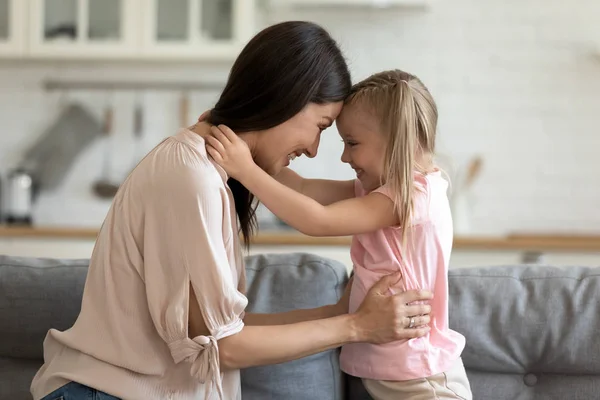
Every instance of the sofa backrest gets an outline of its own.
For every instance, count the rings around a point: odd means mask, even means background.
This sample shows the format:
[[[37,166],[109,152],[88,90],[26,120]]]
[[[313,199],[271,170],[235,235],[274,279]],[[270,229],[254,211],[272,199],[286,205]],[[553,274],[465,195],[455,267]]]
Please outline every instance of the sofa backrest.
[[[32,379],[43,362],[43,341],[49,328],[64,330],[72,326],[80,310],[82,293],[87,273],[88,260],[62,260],[0,256],[0,399],[22,400],[31,399],[29,388]],[[347,281],[346,269],[341,263],[306,254],[287,254],[283,255],[254,256],[247,258],[247,289],[249,301],[248,312],[280,312],[298,308],[311,308],[335,303],[341,295]],[[244,400],[275,398],[290,400],[313,398],[323,400],[343,400],[343,376],[339,368],[338,351],[332,350],[300,360],[274,366],[246,369],[242,375]]]
[[[588,400],[600,398],[600,295],[600,268],[529,266],[507,266],[450,270],[449,276],[450,327],[466,336],[466,347],[462,356],[469,377],[474,399],[497,400]],[[348,378],[349,398],[353,400],[371,400],[358,379]]]
[[[508,266],[450,270],[450,326],[466,336],[467,345],[463,354],[475,399],[498,400],[584,400],[600,398],[600,272],[600,268]],[[0,256],[0,399],[30,399],[29,383],[42,362],[42,342],[49,328],[68,329],[78,316],[88,260],[54,260]],[[334,261],[308,254],[282,254],[249,257],[247,261],[249,312],[279,312],[297,308],[306,308],[335,303],[346,281],[345,267]],[[357,379],[343,379],[335,350],[301,360],[274,366],[248,369],[242,372],[244,400],[269,398],[302,399],[308,398],[365,400],[370,399]],[[345,381],[348,385],[344,396],[341,389]]]
[[[338,262],[307,254],[275,254],[254,256],[247,259],[246,267],[248,282],[248,297],[249,301],[248,312],[263,313],[283,312],[301,308],[313,308],[336,303],[342,294],[347,282],[347,268]],[[321,400],[344,400],[344,378],[339,365],[339,351],[332,350],[283,364],[242,369],[242,392],[244,400],[282,399],[291,400],[316,399]]]
[[[87,272],[88,260],[61,260],[0,256],[0,399],[30,399],[29,386],[33,377],[43,362],[42,344],[47,332],[51,327],[63,330],[69,328],[75,320],[80,310],[83,287]]]
[[[548,400],[584,400],[600,398],[600,296],[600,268],[531,266],[498,267],[451,270],[449,282],[450,290],[450,326],[466,336],[467,346],[462,356],[468,371],[475,399]]]

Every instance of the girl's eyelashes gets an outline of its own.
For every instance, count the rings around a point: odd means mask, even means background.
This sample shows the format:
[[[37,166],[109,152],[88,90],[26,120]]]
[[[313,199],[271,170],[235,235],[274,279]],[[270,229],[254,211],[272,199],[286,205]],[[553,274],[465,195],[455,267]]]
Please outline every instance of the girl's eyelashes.
[[[349,146],[353,146],[357,144],[355,141],[342,139],[340,140],[345,144]]]

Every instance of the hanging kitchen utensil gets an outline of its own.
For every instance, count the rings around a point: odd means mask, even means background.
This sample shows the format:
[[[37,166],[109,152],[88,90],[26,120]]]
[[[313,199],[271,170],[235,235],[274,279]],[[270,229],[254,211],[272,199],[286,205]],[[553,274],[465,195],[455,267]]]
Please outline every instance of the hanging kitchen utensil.
[[[66,104],[61,100],[60,112],[52,123],[45,128],[41,136],[25,151],[18,166],[27,170],[36,177],[36,181],[39,185],[39,190],[50,191],[57,189],[63,182],[66,176],[73,166],[78,156],[95,140],[102,135],[102,127],[98,120],[82,105],[74,102]]]
[[[471,187],[478,176],[480,172],[482,167],[483,161],[481,157],[478,156],[471,160],[467,168],[466,175],[464,183],[464,188],[467,189]]]
[[[179,105],[180,117],[179,123],[180,127],[187,128],[189,124],[189,118],[188,120],[189,110],[189,99],[188,94],[184,92],[181,96]]]
[[[144,130],[143,121],[143,106],[139,96],[136,96],[136,102],[134,108],[134,118],[133,122],[134,130],[133,128],[134,140],[134,146],[132,166],[131,171],[135,168],[143,156],[143,128]]]
[[[483,161],[481,157],[477,156],[470,161],[466,169],[463,180],[462,180],[457,188],[458,190],[454,191],[451,200],[452,215],[453,219],[454,233],[458,235],[468,235],[472,233],[471,215],[473,206],[472,201],[472,188],[474,183],[478,177],[482,168]]]
[[[104,117],[104,125],[103,130],[105,146],[101,178],[94,183],[93,188],[96,195],[101,198],[113,198],[119,188],[119,186],[111,181],[111,149],[110,142],[113,125],[113,112],[112,107],[108,106],[106,107]]]

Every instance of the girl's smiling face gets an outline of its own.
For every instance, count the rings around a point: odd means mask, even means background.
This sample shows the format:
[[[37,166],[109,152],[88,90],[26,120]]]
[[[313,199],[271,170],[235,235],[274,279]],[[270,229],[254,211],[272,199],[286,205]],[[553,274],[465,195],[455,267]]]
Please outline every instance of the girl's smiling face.
[[[341,161],[348,164],[355,170],[357,177],[366,191],[375,190],[383,184],[384,163],[386,150],[386,144],[384,136],[381,131],[379,122],[373,113],[369,113],[361,104],[350,104],[344,106],[336,122],[337,129],[344,143],[344,149],[341,157]]]

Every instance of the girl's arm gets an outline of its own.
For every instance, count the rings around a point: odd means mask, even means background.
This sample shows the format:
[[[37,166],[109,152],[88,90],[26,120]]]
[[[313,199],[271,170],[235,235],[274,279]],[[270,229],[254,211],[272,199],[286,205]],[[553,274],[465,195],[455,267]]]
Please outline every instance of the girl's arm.
[[[323,205],[328,205],[343,200],[355,197],[354,188],[354,181],[350,180],[340,181],[336,180],[316,179],[308,179],[304,178],[289,168],[283,168],[281,172],[274,177],[278,182],[300,193],[313,199]]]
[[[275,176],[278,181],[286,186],[315,200],[323,205],[328,205],[335,202],[354,197],[354,184],[352,180],[344,181],[317,179],[307,179],[302,177],[288,168],[283,168],[281,172]],[[210,110],[207,110],[199,116],[198,122],[202,122],[206,120],[210,114]]]
[[[303,195],[275,180],[254,163],[246,143],[227,127],[221,125],[211,129],[214,136],[207,137],[207,150],[217,163],[221,165],[229,175],[237,179],[250,191],[255,194],[265,206],[286,223],[304,234],[312,236],[343,236],[369,232],[382,228],[398,224],[399,220],[391,200],[382,194],[372,193],[362,197],[354,197],[327,205],[323,205],[309,197]]]
[[[344,236],[370,232],[400,223],[395,213],[392,201],[384,195],[377,193],[372,193],[362,197],[357,197],[341,201],[325,206],[279,183],[256,165],[237,178],[249,190],[256,195],[263,204],[286,223],[304,234],[312,236]]]

